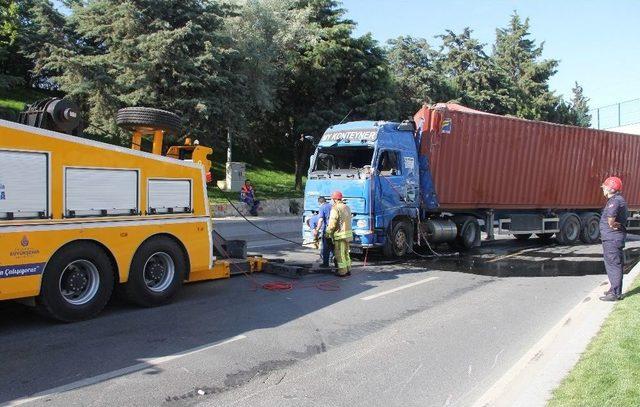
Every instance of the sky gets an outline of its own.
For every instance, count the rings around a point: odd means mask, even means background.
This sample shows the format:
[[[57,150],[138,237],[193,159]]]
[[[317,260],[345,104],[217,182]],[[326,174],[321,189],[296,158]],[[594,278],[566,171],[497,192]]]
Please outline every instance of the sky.
[[[438,46],[440,40],[433,38],[449,29],[459,34],[465,26],[472,28],[474,37],[487,44],[487,52],[491,52],[491,45],[494,41],[496,28],[506,26],[514,9],[522,18],[529,17],[532,36],[538,43],[544,41],[543,57],[560,60],[558,71],[550,80],[550,87],[558,93],[569,99],[575,80],[583,87],[586,96],[590,98],[590,108],[596,108],[628,100],[640,98],[640,0],[613,0],[609,1],[577,0],[448,0],[444,1],[422,0],[342,0],[342,6],[347,12],[346,16],[357,23],[356,35],[370,33],[381,43],[401,35],[426,38],[431,45]]]

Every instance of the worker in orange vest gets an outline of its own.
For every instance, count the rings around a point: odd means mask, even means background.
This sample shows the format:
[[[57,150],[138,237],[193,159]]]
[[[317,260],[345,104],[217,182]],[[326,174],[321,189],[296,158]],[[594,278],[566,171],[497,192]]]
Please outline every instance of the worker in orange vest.
[[[258,215],[258,210],[260,201],[255,199],[255,192],[251,184],[250,180],[247,179],[241,189],[241,200],[246,203],[249,207],[249,211],[251,215],[256,216]]]

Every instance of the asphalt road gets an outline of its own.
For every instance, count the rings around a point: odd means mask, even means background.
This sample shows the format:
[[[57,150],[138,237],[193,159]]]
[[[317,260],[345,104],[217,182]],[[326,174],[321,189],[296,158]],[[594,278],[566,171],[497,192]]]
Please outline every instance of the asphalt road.
[[[261,284],[282,278],[260,275],[186,285],[172,305],[144,310],[114,300],[97,319],[73,324],[58,324],[40,318],[22,304],[0,303],[0,403],[57,406],[127,405],[210,406],[463,406],[471,404],[588,292],[605,280],[599,246],[558,247],[544,246],[535,241],[498,240],[466,256],[412,260],[398,264],[381,263],[373,257],[365,267],[358,261],[352,277],[340,280],[326,274],[310,274],[297,281],[291,291],[275,292],[261,288]],[[289,245],[266,249],[273,240],[249,244],[263,253],[299,261],[315,261],[317,253]],[[640,251],[640,241],[629,242],[627,251],[630,266]]]

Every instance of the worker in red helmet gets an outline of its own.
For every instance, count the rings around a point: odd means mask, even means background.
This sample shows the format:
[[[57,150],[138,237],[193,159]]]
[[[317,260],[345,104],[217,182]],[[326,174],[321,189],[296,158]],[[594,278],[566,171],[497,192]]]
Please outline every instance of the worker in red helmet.
[[[610,283],[610,287],[599,300],[604,301],[616,301],[622,299],[622,287],[624,260],[623,253],[626,235],[626,226],[628,214],[626,201],[621,194],[622,186],[622,182],[620,178],[616,177],[609,177],[603,183],[601,187],[604,196],[607,198],[607,202],[602,211],[600,223],[600,227],[601,239],[603,247],[603,255],[605,267]]]
[[[326,231],[327,235],[332,238],[334,245],[334,254],[337,268],[336,275],[343,277],[351,275],[351,261],[349,253],[349,244],[353,239],[353,235],[351,227],[352,217],[350,209],[343,201],[343,194],[339,191],[334,191],[331,196],[333,203],[331,210],[329,221]]]

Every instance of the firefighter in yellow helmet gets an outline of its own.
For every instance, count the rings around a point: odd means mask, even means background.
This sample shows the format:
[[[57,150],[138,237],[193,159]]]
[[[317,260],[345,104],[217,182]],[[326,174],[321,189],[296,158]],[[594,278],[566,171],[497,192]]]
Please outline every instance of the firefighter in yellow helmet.
[[[351,227],[352,217],[349,207],[342,201],[344,195],[339,191],[334,191],[331,196],[333,204],[330,214],[329,221],[325,232],[327,236],[332,238],[334,243],[334,254],[337,265],[337,270],[336,275],[343,277],[351,275],[351,261],[349,253],[349,244],[353,239],[353,235]]]

